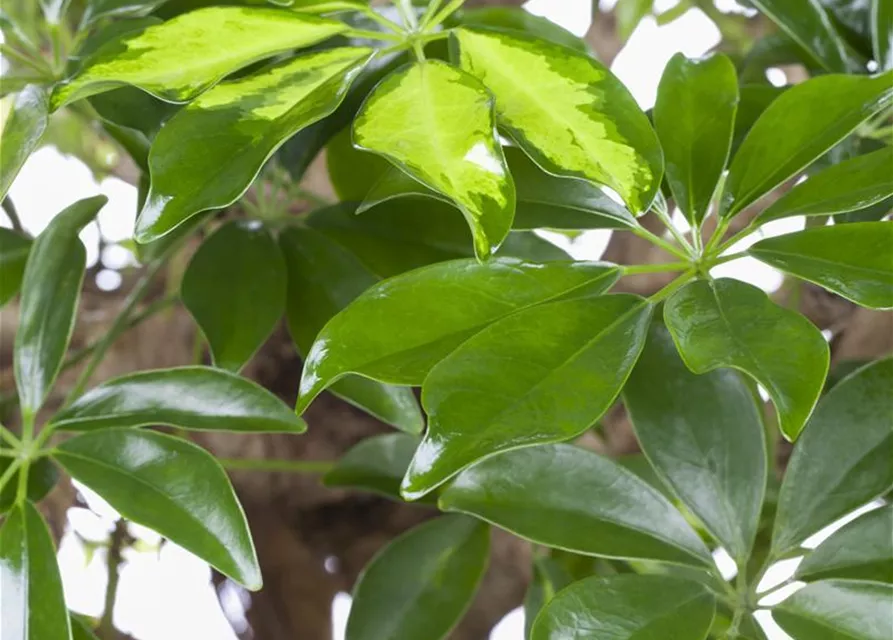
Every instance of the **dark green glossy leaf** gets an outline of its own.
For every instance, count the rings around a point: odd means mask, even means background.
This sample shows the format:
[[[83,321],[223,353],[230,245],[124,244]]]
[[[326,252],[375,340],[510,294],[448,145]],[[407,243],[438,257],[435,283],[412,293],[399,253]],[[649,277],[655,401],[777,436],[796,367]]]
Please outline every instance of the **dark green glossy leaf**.
[[[406,67],[389,75],[367,98],[354,123],[353,140],[358,147],[380,154],[429,187],[449,198],[458,206],[472,230],[476,254],[481,258],[488,256],[498,248],[510,229],[515,207],[515,189],[495,132],[493,101],[486,89],[477,79],[443,62],[429,61]],[[401,125],[411,120],[426,122],[423,128],[406,128]]]
[[[163,124],[173,116],[178,110],[178,106],[158,100],[138,89],[131,87],[125,87],[91,97],[89,101],[100,117],[107,122],[139,131],[150,138],[154,137]]]
[[[0,228],[0,308],[10,301],[20,290],[27,260],[32,243],[31,239],[5,228]]]
[[[704,586],[692,581],[668,576],[627,575],[604,578],[594,577],[575,583],[558,594],[541,612],[534,625],[531,640],[645,640],[703,640],[707,635],[714,616],[715,598]]]
[[[722,217],[731,217],[789,178],[795,175],[849,134],[864,121],[893,100],[893,71],[876,77],[829,75],[813,78],[786,90],[768,106],[748,134],[731,163],[720,210]],[[816,110],[815,104],[822,104],[822,109]]]
[[[720,54],[701,60],[689,60],[681,54],[676,54],[668,64],[661,79],[654,111],[654,123],[664,151],[667,178],[677,205],[693,226],[697,227],[707,214],[715,190],[729,155],[738,100],[737,78],[734,66],[726,56]]]
[[[864,367],[837,384],[823,399],[793,451],[779,495],[772,546],[777,555],[796,549],[800,542],[846,514],[888,491],[893,485],[893,465],[888,464],[893,457],[893,403],[893,359],[887,358]]]
[[[467,339],[491,323],[519,309],[567,294],[596,294],[610,287],[619,275],[615,266],[590,262],[555,262],[544,265],[503,258],[479,264],[472,260],[458,260],[429,266],[389,279],[369,289],[323,327],[308,355],[302,378],[298,409],[301,413],[319,392],[346,373],[355,373],[395,384],[420,385],[431,368]]]
[[[50,533],[42,517],[29,501],[13,508],[0,529],[0,628],[4,640],[64,640],[71,637],[68,613],[65,605],[62,584],[53,543]]]
[[[893,626],[893,607],[889,606],[893,598],[893,585],[867,581],[845,580],[827,580],[808,585],[784,601],[773,610],[773,617],[781,628],[798,639],[811,640],[888,640]]]
[[[229,205],[242,195],[270,155],[291,135],[332,112],[342,100],[351,81],[369,57],[371,49],[346,47],[313,53],[278,64],[247,77],[225,82],[206,92],[175,115],[156,136],[149,158],[152,180],[151,188],[137,222],[137,241],[146,242],[162,236],[198,212]]]
[[[893,506],[889,504],[863,515],[841,528],[808,555],[798,567],[795,575],[796,579],[808,581],[830,578],[844,578],[893,583]]]
[[[893,147],[885,147],[880,150],[843,161],[815,174],[783,195],[756,218],[757,224],[792,216],[829,215],[859,210],[876,204],[893,195]]]
[[[734,130],[730,157],[734,157],[741,144],[750,130],[765,110],[785,89],[784,87],[775,87],[771,85],[751,84],[745,84],[739,87],[739,100],[734,125]]]
[[[756,258],[781,270],[819,285],[861,305],[871,308],[884,309],[893,307],[893,222],[856,222],[848,224],[809,228],[799,232],[765,239],[752,246],[748,252]]]
[[[333,189],[342,202],[361,201],[384,174],[392,171],[410,182],[418,185],[427,191],[426,188],[389,163],[386,159],[377,154],[355,148],[351,141],[352,131],[348,126],[330,140],[325,150],[326,167]]]
[[[27,482],[27,498],[36,504],[45,497],[54,487],[58,480],[58,471],[51,461],[45,457],[41,457],[33,462],[29,467]],[[20,472],[16,472],[0,493],[0,514],[9,510],[15,504]],[[0,457],[0,477],[8,469],[14,458]]]
[[[487,565],[489,545],[489,529],[483,524],[465,516],[447,515],[425,523],[394,540],[375,557],[363,571],[355,588],[345,636],[347,640],[416,640],[420,638],[436,640],[446,637],[470,605]]]
[[[212,456],[192,443],[156,432],[125,429],[108,429],[79,435],[60,444],[53,450],[53,456],[73,477],[96,492],[127,519],[151,528],[199,557],[249,590],[258,590],[261,586],[261,576],[246,520],[224,470]]]
[[[392,498],[400,499],[399,489],[401,481],[419,443],[419,438],[410,434],[392,433],[370,437],[361,441],[342,456],[333,469],[324,476],[323,481],[326,486],[358,489],[380,494]]]
[[[297,48],[308,46],[342,32],[347,27],[342,23],[301,13],[268,8],[240,7],[211,7],[184,14],[161,24],[151,26],[141,31],[127,33],[105,44],[85,60],[78,73],[54,90],[51,101],[53,111],[71,102],[125,85],[135,86],[164,100],[175,102],[188,101],[215,84],[228,74],[252,63]],[[183,60],[190,60],[188,73],[183,72]]]
[[[25,416],[33,416],[44,402],[59,371],[73,331],[77,304],[86,264],[86,251],[77,235],[97,214],[107,201],[106,196],[97,196],[79,201],[59,213],[33,243],[23,275],[19,323],[16,333],[14,359],[16,383],[22,410]]]
[[[580,448],[568,445],[543,445],[508,452],[486,459],[460,473],[442,492],[439,502],[441,509],[470,513],[534,542],[579,553],[610,557],[647,559],[700,566],[713,566],[710,553],[679,512],[656,490],[610,459]]]
[[[639,214],[647,209],[659,189],[663,170],[663,159],[657,138],[646,117],[628,91],[607,68],[592,58],[564,47],[528,37],[483,29],[461,27],[454,32],[459,44],[461,66],[482,80],[495,95],[497,118],[500,126],[545,170],[556,175],[581,178],[615,189],[633,213]]]
[[[518,229],[553,228],[558,229],[627,228],[636,225],[635,219],[629,211],[609,198],[597,187],[583,180],[557,177],[544,172],[517,147],[505,147],[504,152],[516,186],[516,207],[513,228]],[[391,168],[371,187],[357,213],[361,213],[393,199],[408,196],[419,196],[447,200],[396,168]]]
[[[644,344],[652,307],[636,295],[621,294],[608,296],[580,298],[537,305],[505,317],[474,335],[431,369],[423,384],[422,403],[428,416],[428,429],[403,482],[402,493],[406,499],[417,499],[480,458],[519,447],[567,440],[585,431],[614,403]]]
[[[738,372],[728,369],[717,369],[701,375],[692,374],[679,357],[672,339],[664,324],[657,319],[652,325],[646,345],[624,388],[624,400],[641,447],[658,473],[740,565],[747,561],[757,531],[766,481],[767,466],[761,410],[750,390]]]
[[[531,13],[527,11],[519,11],[512,7],[491,6],[493,7],[479,7],[454,14],[454,18],[450,22],[450,26],[490,27],[496,29],[518,32],[573,49],[584,54],[589,54],[589,48],[585,41],[548,19]]]
[[[233,220],[219,229],[203,243],[191,260],[182,278],[181,297],[184,304],[195,319],[208,342],[215,366],[236,372],[246,364],[271,333],[285,310],[287,280],[285,264],[276,242],[260,223]]]
[[[0,134],[0,201],[4,198],[15,178],[29,156],[37,147],[48,123],[48,99],[44,89],[35,85],[25,86],[17,95],[10,111],[3,122]]]
[[[813,409],[822,389],[829,364],[829,348],[820,331],[800,314],[778,306],[760,289],[740,281],[724,278],[716,280],[692,282],[671,296],[665,305],[664,318],[682,357],[690,370],[699,375],[723,367],[729,367],[741,370],[763,385],[775,404],[782,433],[790,440],[796,439]]]
[[[84,431],[117,427],[137,427],[153,425],[167,425],[187,429],[244,432],[274,432],[301,433],[307,426],[278,398],[252,381],[230,372],[208,367],[188,366],[178,368],[144,371],[112,379],[90,390],[53,418],[54,427],[67,430]]]
[[[873,52],[880,70],[886,70],[893,69],[893,6],[886,0],[873,0],[871,13]]]
[[[565,570],[563,566],[548,556],[535,555],[533,565],[532,578],[524,597],[524,602],[525,638],[530,638],[533,625],[536,617],[543,607],[560,591],[570,584],[573,580],[572,576]]]
[[[316,230],[292,228],[281,233],[279,240],[288,275],[287,315],[290,332],[301,355],[307,357],[316,336],[331,318],[378,281],[349,251]],[[412,389],[385,384],[359,376],[350,376],[337,381],[331,388],[332,392],[373,415],[381,420],[409,433],[420,433],[425,424]]]
[[[80,617],[73,614],[70,617],[72,633],[72,640],[99,640],[89,625]]]
[[[825,70],[833,72],[846,72],[848,68],[847,52],[843,41],[834,27],[830,18],[818,0],[751,0],[752,4],[772,20],[810,55]]]

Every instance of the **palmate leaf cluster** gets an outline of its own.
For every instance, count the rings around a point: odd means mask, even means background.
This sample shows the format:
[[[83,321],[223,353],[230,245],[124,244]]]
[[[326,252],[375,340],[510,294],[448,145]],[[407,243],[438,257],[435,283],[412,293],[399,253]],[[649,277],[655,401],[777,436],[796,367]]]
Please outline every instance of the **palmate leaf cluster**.
[[[797,640],[886,640],[893,629],[893,511],[886,497],[893,484],[893,359],[882,358],[829,380],[829,343],[809,320],[741,280],[711,277],[713,267],[746,255],[870,309],[893,308],[893,150],[891,138],[893,12],[885,0],[844,13],[814,0],[751,0],[779,29],[742,58],[674,56],[665,69],[652,113],[643,112],[623,84],[575,37],[543,19],[508,9],[461,10],[461,2],[397,3],[381,10],[351,0],[295,0],[291,3],[92,0],[83,7],[45,0],[37,22],[3,14],[4,54],[16,63],[2,85],[11,105],[0,139],[0,198],[51,125],[68,112],[90,120],[129,154],[142,173],[134,249],[147,270],[61,404],[52,400],[59,372],[83,359],[68,352],[87,258],[78,234],[106,204],[102,196],[83,200],[60,212],[35,239],[24,233],[9,199],[4,203],[15,228],[0,230],[0,300],[19,298],[14,363],[20,429],[1,428],[0,626],[4,640],[65,640],[93,633],[66,610],[52,541],[36,506],[64,472],[96,491],[126,518],[154,529],[251,590],[263,584],[246,520],[220,462],[188,439],[188,430],[301,433],[308,427],[299,416],[326,389],[399,430],[360,442],[325,475],[327,485],[371,491],[445,512],[393,541],[372,560],[357,584],[346,636],[351,640],[443,639],[463,616],[487,566],[491,526],[499,527],[538,545],[526,606],[529,638],[760,639],[758,582],[775,561],[803,554],[803,541],[860,506],[876,504],[807,554],[794,577],[809,584],[773,608],[774,619]],[[137,315],[148,285],[186,240],[204,238],[184,273],[175,302],[189,310],[209,347],[212,365],[139,371],[86,388],[106,349]],[[532,231],[600,229],[639,235],[666,251],[674,262],[638,266],[574,260]],[[239,373],[284,317],[304,366],[295,410]],[[615,460],[573,444],[619,400],[625,405],[644,455]],[[322,149],[339,202],[296,211],[293,202],[313,200],[299,180]],[[752,82],[753,72],[791,54],[811,72],[808,81],[780,89]],[[806,215],[807,229],[758,241],[741,254],[730,248],[768,222]],[[616,291],[621,276],[673,272],[671,283],[649,298]],[[795,445],[782,481],[776,480],[771,453],[779,434]],[[734,559],[738,576],[729,583],[712,559],[720,547]],[[648,12],[648,3],[620,2],[624,21]],[[674,203],[692,234],[670,220]],[[666,227],[658,234],[645,225],[654,217]],[[760,387],[774,409],[768,419]]]

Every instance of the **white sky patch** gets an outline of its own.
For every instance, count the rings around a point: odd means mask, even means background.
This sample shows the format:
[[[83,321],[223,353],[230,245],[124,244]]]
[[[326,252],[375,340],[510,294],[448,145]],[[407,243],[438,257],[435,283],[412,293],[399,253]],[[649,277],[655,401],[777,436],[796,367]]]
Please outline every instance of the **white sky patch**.
[[[463,159],[468,161],[478,166],[491,173],[498,175],[504,175],[504,169],[498,157],[492,153],[485,143],[479,141],[467,152]]]
[[[588,0],[579,1],[575,0],[530,0],[523,6],[526,10],[535,15],[549,18],[552,21],[579,37],[585,35],[591,25],[591,6]]]

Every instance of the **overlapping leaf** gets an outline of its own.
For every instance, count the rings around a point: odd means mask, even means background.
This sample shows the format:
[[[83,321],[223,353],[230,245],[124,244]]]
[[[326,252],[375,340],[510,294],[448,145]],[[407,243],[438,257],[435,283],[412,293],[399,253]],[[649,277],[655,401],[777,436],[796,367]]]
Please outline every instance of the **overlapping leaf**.
[[[780,28],[804,49],[825,70],[833,72],[846,72],[848,68],[848,58],[844,42],[835,28],[830,17],[819,0],[752,0],[753,5],[775,22]]]
[[[880,69],[885,70],[893,69],[893,6],[884,0],[873,0],[871,10],[872,38],[874,55]]]
[[[524,36],[477,28],[461,27],[454,32],[460,46],[460,62],[463,68],[480,79],[495,95],[498,123],[541,167],[553,174],[581,178],[615,189],[632,213],[639,214],[647,209],[659,188],[663,171],[663,159],[657,138],[646,117],[628,91],[607,68],[589,56],[558,45]]]
[[[32,244],[30,239],[11,230],[4,228],[0,228],[0,308],[17,294],[21,286],[27,260]]]
[[[48,123],[48,98],[44,89],[35,85],[28,85],[17,94],[11,110],[6,117],[0,133],[0,202],[5,197],[13,181],[28,157],[37,147]]]
[[[352,448],[339,459],[334,468],[323,477],[325,486],[360,489],[377,493],[392,498],[400,499],[399,486],[419,442],[419,437],[398,432],[370,437],[363,440]]]
[[[889,606],[893,598],[893,585],[866,581],[846,580],[829,580],[813,583],[796,592],[773,610],[773,617],[783,630],[795,637],[812,640],[837,640],[843,638],[857,640],[888,640],[893,623],[893,607]]]

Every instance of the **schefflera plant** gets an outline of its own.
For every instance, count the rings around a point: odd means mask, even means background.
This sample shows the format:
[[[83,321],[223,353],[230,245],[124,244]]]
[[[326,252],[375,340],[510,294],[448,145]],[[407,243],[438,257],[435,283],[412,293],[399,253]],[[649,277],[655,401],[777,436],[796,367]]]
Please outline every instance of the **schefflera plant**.
[[[87,33],[70,69],[57,69],[19,93],[2,139],[3,192],[40,139],[52,111],[89,102],[146,176],[135,235],[147,272],[57,412],[37,420],[60,370],[77,360],[67,353],[86,257],[77,235],[104,203],[87,199],[60,213],[36,240],[4,231],[4,302],[22,288],[14,365],[22,427],[20,435],[2,428],[0,490],[7,513],[0,534],[3,639],[32,640],[72,637],[50,537],[34,504],[54,485],[57,466],[96,491],[127,518],[155,529],[250,589],[262,583],[247,526],[224,472],[211,455],[183,438],[139,427],[300,433],[307,425],[274,396],[237,374],[285,314],[298,352],[306,356],[296,409],[301,413],[326,388],[402,431],[360,442],[325,478],[328,485],[364,488],[449,511],[396,539],[371,562],[358,583],[346,633],[350,640],[443,638],[462,617],[486,569],[491,524],[539,545],[526,605],[530,638],[760,638],[758,585],[774,562],[800,554],[803,540],[893,487],[893,360],[880,359],[828,385],[829,346],[814,324],[743,281],[711,277],[712,268],[741,256],[729,249],[769,221],[800,215],[835,222],[755,243],[746,254],[870,309],[893,308],[893,228],[885,216],[849,223],[842,215],[866,210],[893,197],[890,145],[817,171],[815,162],[858,129],[883,127],[893,96],[893,73],[880,53],[875,75],[858,75],[819,5],[753,3],[797,38],[825,71],[745,115],[735,66],[724,56],[671,59],[661,81],[651,124],[625,87],[572,36],[552,26],[502,13],[456,12],[462,1],[432,2],[418,10],[402,0],[389,15],[352,1],[298,1],[289,6],[217,6],[179,13],[172,2],[93,2],[81,20]],[[84,391],[102,356],[129,321],[150,280],[186,237],[243,196],[271,156],[298,175],[326,142],[331,179],[345,202],[299,217],[243,201],[252,219],[225,222],[204,241],[183,276],[180,297],[209,343],[213,366],[137,372]],[[881,639],[891,624],[891,507],[886,503],[847,525],[809,554],[795,577],[810,584],[772,609],[776,621],[798,640],[833,638]],[[532,238],[530,229],[607,229],[639,235],[674,256],[674,262],[633,266],[572,260]],[[615,461],[572,444],[621,397],[645,457]],[[763,387],[794,453],[780,488],[769,475],[769,442],[758,387]],[[621,275],[678,273],[670,284],[649,298],[611,291]],[[888,51],[889,14],[874,11],[875,51]],[[737,575],[731,584],[712,561],[720,547],[734,559]],[[810,177],[764,208],[760,199],[808,170]],[[671,221],[669,197],[695,232],[688,236]],[[668,233],[653,234],[640,219],[653,212]],[[174,16],[163,22],[152,13],[168,6]],[[422,414],[410,387],[421,387]]]

